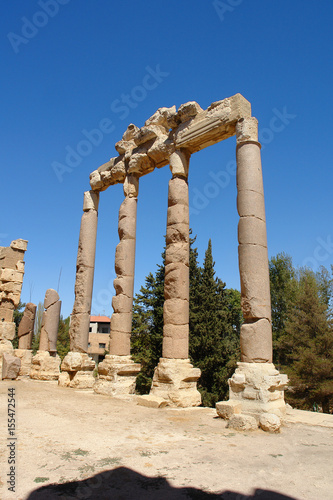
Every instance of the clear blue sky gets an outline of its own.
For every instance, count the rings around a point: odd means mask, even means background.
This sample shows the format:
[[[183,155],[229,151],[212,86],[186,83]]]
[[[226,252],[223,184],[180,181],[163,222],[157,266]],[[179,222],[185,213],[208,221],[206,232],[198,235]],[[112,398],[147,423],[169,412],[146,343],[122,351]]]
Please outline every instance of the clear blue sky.
[[[286,0],[227,0],[218,2],[185,0],[154,1],[64,0],[2,2],[0,9],[2,85],[1,122],[1,200],[0,245],[5,246],[18,237],[29,240],[22,301],[42,302],[47,288],[57,288],[61,270],[59,293],[63,302],[62,314],[70,315],[74,299],[75,265],[84,190],[89,190],[89,173],[117,154],[114,147],[131,121],[139,127],[160,107],[196,100],[204,109],[212,102],[240,93],[251,102],[253,115],[257,117],[261,134],[269,256],[285,251],[291,255],[295,267],[306,263],[316,270],[321,263],[329,268],[333,261],[332,196],[332,74],[333,5],[332,1]],[[217,275],[231,287],[238,288],[236,187],[234,174],[235,142],[233,137],[192,156],[189,179],[191,218],[190,224],[197,239],[200,263],[211,237]],[[165,167],[141,179],[138,210],[136,275],[135,288],[137,292],[149,271],[154,272],[161,259],[165,233],[169,168]],[[117,227],[118,210],[123,197],[122,186],[114,186],[101,194],[93,301],[93,313],[110,314],[113,291],[115,246],[118,242]],[[77,165],[57,176],[53,166],[66,163],[67,152],[79,150]],[[86,134],[100,127],[104,118],[110,119],[109,128],[94,138],[95,144],[82,146]],[[216,175],[223,181],[218,185],[214,179]]]

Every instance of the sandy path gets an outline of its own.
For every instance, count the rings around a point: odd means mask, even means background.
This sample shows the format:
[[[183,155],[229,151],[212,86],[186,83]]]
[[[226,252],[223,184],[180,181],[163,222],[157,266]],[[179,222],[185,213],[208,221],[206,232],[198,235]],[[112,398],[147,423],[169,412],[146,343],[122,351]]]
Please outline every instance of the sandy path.
[[[239,433],[226,429],[225,422],[217,418],[214,410],[204,408],[180,410],[176,409],[150,409],[136,405],[134,401],[113,399],[90,392],[58,387],[55,383],[20,380],[14,382],[4,381],[0,382],[1,415],[0,494],[2,500],[67,499],[117,499],[222,498],[235,500],[276,498],[282,500],[285,495],[298,500],[333,499],[332,451],[333,439],[333,416],[324,416],[306,412],[293,412],[280,434],[268,434],[261,431]],[[16,387],[16,459],[16,493],[7,490],[8,457],[6,412],[8,387]],[[66,488],[66,493],[32,492],[51,483],[61,484],[70,481],[79,482]],[[279,493],[276,497],[267,491]]]

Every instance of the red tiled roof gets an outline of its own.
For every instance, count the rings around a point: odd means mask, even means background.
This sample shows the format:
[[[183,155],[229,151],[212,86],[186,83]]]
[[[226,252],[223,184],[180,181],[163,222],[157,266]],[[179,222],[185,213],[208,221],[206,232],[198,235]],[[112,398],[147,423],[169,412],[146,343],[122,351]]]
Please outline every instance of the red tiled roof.
[[[110,318],[106,316],[90,316],[90,322],[97,322],[110,323]]]

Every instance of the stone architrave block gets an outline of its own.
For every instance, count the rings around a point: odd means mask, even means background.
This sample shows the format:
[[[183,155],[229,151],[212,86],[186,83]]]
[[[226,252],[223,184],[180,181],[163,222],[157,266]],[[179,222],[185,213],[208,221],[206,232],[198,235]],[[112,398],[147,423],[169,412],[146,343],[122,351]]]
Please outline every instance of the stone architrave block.
[[[246,244],[259,245],[267,248],[266,222],[262,220],[255,217],[240,217],[238,225],[238,238],[239,244]]]
[[[147,152],[148,156],[155,162],[157,169],[166,165],[169,161],[170,156],[174,151],[175,147],[172,141],[168,139],[168,136],[161,137],[157,137],[154,141],[150,147]]]
[[[1,321],[0,324],[0,340],[13,340],[15,337],[15,323],[13,322]]]
[[[165,299],[172,299],[177,298],[189,300],[189,268],[185,264],[179,263],[172,264],[165,265],[165,274],[164,295]]]
[[[260,319],[249,324],[245,323],[241,326],[241,358],[243,362],[266,363],[271,363],[273,351],[272,342],[272,329],[270,321],[266,319]]]
[[[187,300],[174,298],[165,300],[163,310],[164,324],[184,325],[189,323],[189,301]]]
[[[32,342],[34,329],[35,317],[37,306],[32,303],[28,303],[25,308],[23,315],[18,328],[19,349],[31,349]]]
[[[237,207],[238,213],[240,217],[255,217],[264,221],[266,220],[265,215],[265,210],[264,195],[247,189],[238,190],[237,199]]]
[[[19,373],[21,365],[21,360],[18,358],[8,353],[4,353],[3,355],[2,366],[2,379],[16,379]]]

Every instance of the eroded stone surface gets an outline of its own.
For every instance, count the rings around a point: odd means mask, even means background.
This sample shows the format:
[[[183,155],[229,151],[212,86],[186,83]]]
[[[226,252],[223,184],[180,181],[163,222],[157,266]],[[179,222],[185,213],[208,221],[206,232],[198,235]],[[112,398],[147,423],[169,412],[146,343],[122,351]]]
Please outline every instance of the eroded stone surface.
[[[201,374],[200,368],[194,368],[189,359],[173,359],[161,358],[154,372],[150,396],[154,397],[156,396],[163,399],[167,402],[167,406],[178,407],[184,407],[199,406],[201,403],[201,396],[196,386],[197,381]]]
[[[21,360],[13,355],[8,353],[4,353],[3,355],[2,364],[2,379],[16,379],[19,373],[21,365]]]
[[[55,353],[57,349],[56,345],[58,336],[58,332],[60,316],[61,304],[58,293],[52,289],[48,289],[45,294],[44,305],[45,311],[43,312],[40,337],[39,351],[48,351],[51,353]]]
[[[141,365],[137,363],[134,363],[130,355],[119,356],[117,355],[106,355],[104,360],[98,365],[98,378],[94,386],[94,390],[96,393],[103,394],[110,396],[115,396],[135,393],[136,378],[140,371]]]
[[[61,364],[61,375],[58,380],[58,385],[65,387],[68,387],[80,389],[89,389],[93,387],[95,383],[95,378],[93,372],[96,366],[94,361],[89,357],[87,353],[79,352],[78,351],[72,352],[70,351],[63,360]]]
[[[280,430],[281,424],[281,420],[277,415],[270,413],[263,413],[262,415],[261,413],[259,420],[259,424],[261,428],[262,429],[267,432],[277,432]]]
[[[18,328],[19,349],[31,349],[32,342],[34,329],[35,317],[37,306],[32,303],[28,303],[25,308],[23,315]]]
[[[36,355],[32,357],[32,361],[30,374],[30,378],[38,380],[46,380],[44,381],[58,380],[60,373],[60,363],[61,361],[58,355],[53,356],[47,351],[37,351]]]
[[[22,377],[29,377],[30,375],[31,368],[32,362],[32,350],[24,349],[15,349],[14,351],[14,355],[21,360],[21,364],[19,372],[18,376]]]
[[[256,430],[258,429],[258,425],[257,420],[253,417],[249,415],[240,414],[239,414],[232,415],[227,424],[227,428],[230,428],[239,431],[249,431]]]

